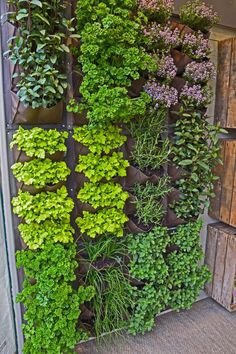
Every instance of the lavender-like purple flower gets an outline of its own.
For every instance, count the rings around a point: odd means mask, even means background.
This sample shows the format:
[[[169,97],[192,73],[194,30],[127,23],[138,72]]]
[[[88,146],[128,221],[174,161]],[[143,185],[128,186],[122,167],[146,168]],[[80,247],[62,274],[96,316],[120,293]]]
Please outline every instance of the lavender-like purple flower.
[[[176,66],[175,66],[173,58],[170,56],[163,56],[158,62],[157,60],[158,68],[156,75],[159,77],[168,81],[170,81],[176,76],[177,70]]]
[[[141,11],[142,10],[147,16],[152,17],[152,18],[161,22],[164,22],[168,20],[172,14],[174,6],[174,1],[172,0],[138,0],[138,4]]]
[[[194,85],[192,86],[188,84],[185,84],[180,94],[180,98],[186,106],[193,106],[196,108],[200,108],[205,107],[210,103],[211,99],[211,91],[206,87],[201,87],[201,85]]]
[[[192,29],[197,30],[207,31],[208,30],[215,24],[219,21],[218,14],[214,11],[212,6],[206,5],[206,3],[200,0],[191,0],[184,4],[180,10],[180,14],[181,22],[191,27]]]
[[[203,61],[205,62],[192,62],[188,64],[185,70],[184,77],[184,78],[190,82],[197,84],[201,83],[205,83],[211,79],[215,79],[216,77],[216,70],[214,64],[211,62],[207,62]]]
[[[194,59],[202,59],[208,56],[210,52],[209,43],[208,39],[205,39],[203,35],[199,32],[195,35],[190,33],[185,34],[185,35],[182,42],[182,48],[185,53]]]
[[[165,108],[169,108],[173,105],[177,104],[178,102],[178,93],[176,89],[165,84],[162,84],[162,85],[158,83],[154,80],[148,82],[147,83],[144,87],[145,92],[151,97],[155,105],[155,108],[163,107]]]
[[[172,48],[178,47],[180,44],[180,32],[177,28],[173,30],[170,27],[170,25],[165,25],[164,27],[161,25],[154,22],[152,23],[151,23],[147,26],[143,27],[143,31],[144,35],[147,39],[150,44],[163,51],[164,52],[168,52]]]

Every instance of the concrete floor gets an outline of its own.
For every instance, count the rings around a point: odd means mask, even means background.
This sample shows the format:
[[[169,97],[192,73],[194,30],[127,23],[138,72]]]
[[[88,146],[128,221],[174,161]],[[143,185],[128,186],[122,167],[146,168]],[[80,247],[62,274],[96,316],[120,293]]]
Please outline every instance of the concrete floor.
[[[77,352],[83,354],[178,354],[236,354],[236,313],[230,313],[211,299],[205,299],[195,304],[191,310],[178,313],[172,312],[158,317],[156,323],[156,328],[151,332],[143,336],[136,336],[136,337],[125,335],[124,336],[118,335],[108,338],[108,343],[97,343],[93,341],[79,345]]]

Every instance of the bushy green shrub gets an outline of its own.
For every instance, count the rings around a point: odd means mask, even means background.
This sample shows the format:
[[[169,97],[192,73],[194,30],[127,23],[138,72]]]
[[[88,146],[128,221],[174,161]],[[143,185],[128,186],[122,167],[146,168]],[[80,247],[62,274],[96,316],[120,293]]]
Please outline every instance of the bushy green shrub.
[[[9,147],[13,148],[15,144],[19,150],[23,151],[26,155],[30,157],[45,158],[46,154],[51,155],[55,154],[57,152],[66,152],[67,149],[65,143],[65,139],[68,138],[68,132],[60,132],[56,129],[52,129],[46,130],[42,128],[35,127],[28,130],[20,126],[13,136],[13,138]]]
[[[65,162],[54,162],[47,158],[48,159],[35,159],[28,162],[22,163],[20,162],[16,163],[12,166],[12,170],[15,177],[19,182],[22,182],[27,185],[31,185],[37,188],[42,188],[47,185],[51,185],[56,184],[62,181],[66,181],[67,178],[70,173],[70,169],[67,166]]]
[[[43,249],[38,251],[22,251],[17,253],[17,267],[24,267],[25,277],[23,290],[17,297],[17,301],[24,304],[26,311],[24,315],[26,322],[23,326],[23,330],[25,337],[24,354],[46,353],[51,354],[57,354],[73,352],[75,346],[80,340],[88,339],[88,334],[82,329],[77,329],[78,318],[81,312],[80,307],[83,303],[91,300],[95,293],[93,287],[86,287],[80,286],[78,290],[73,290],[71,282],[75,280],[74,270],[79,266],[75,260],[76,250],[75,246],[71,244],[64,246],[60,244],[53,244],[47,243]]]

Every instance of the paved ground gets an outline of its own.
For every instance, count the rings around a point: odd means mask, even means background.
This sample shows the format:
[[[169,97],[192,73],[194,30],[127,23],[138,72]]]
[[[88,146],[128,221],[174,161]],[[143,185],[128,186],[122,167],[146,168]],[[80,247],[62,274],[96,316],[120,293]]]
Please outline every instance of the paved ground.
[[[207,299],[197,302],[190,311],[183,311],[179,313],[174,312],[163,315],[158,318],[156,327],[152,332],[142,336],[132,337],[134,336],[115,336],[106,344],[97,344],[93,341],[79,345],[77,352],[83,354],[212,354],[236,354],[236,313],[230,313],[211,299]]]

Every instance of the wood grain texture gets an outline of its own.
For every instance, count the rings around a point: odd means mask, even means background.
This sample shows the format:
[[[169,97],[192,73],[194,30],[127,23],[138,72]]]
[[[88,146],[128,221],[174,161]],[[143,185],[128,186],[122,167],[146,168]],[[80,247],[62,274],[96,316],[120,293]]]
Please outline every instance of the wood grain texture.
[[[231,58],[231,63],[229,80],[228,99],[228,103],[227,120],[226,127],[229,128],[236,128],[236,39],[232,37],[231,42],[232,47]],[[226,65],[226,67],[226,72],[228,69]]]
[[[223,284],[222,288],[221,301],[222,305],[226,307],[229,310],[231,310],[231,305],[233,301],[234,281],[235,277],[236,263],[236,236],[234,235],[228,235],[228,238],[226,254],[224,268],[224,273]]]
[[[232,44],[232,39],[225,39],[227,40],[220,41],[218,45],[218,71],[216,89],[216,98],[215,113],[215,117],[216,121],[220,123],[222,127],[227,127],[228,106],[229,96],[230,77],[231,71]]]
[[[212,276],[209,282],[206,284],[205,289],[206,293],[210,296],[212,296],[212,291],[214,275],[216,256],[216,250],[218,235],[218,229],[214,226],[217,224],[212,224],[214,225],[208,225],[207,231],[208,230],[206,247],[205,262],[205,263],[208,267],[210,271]]]

